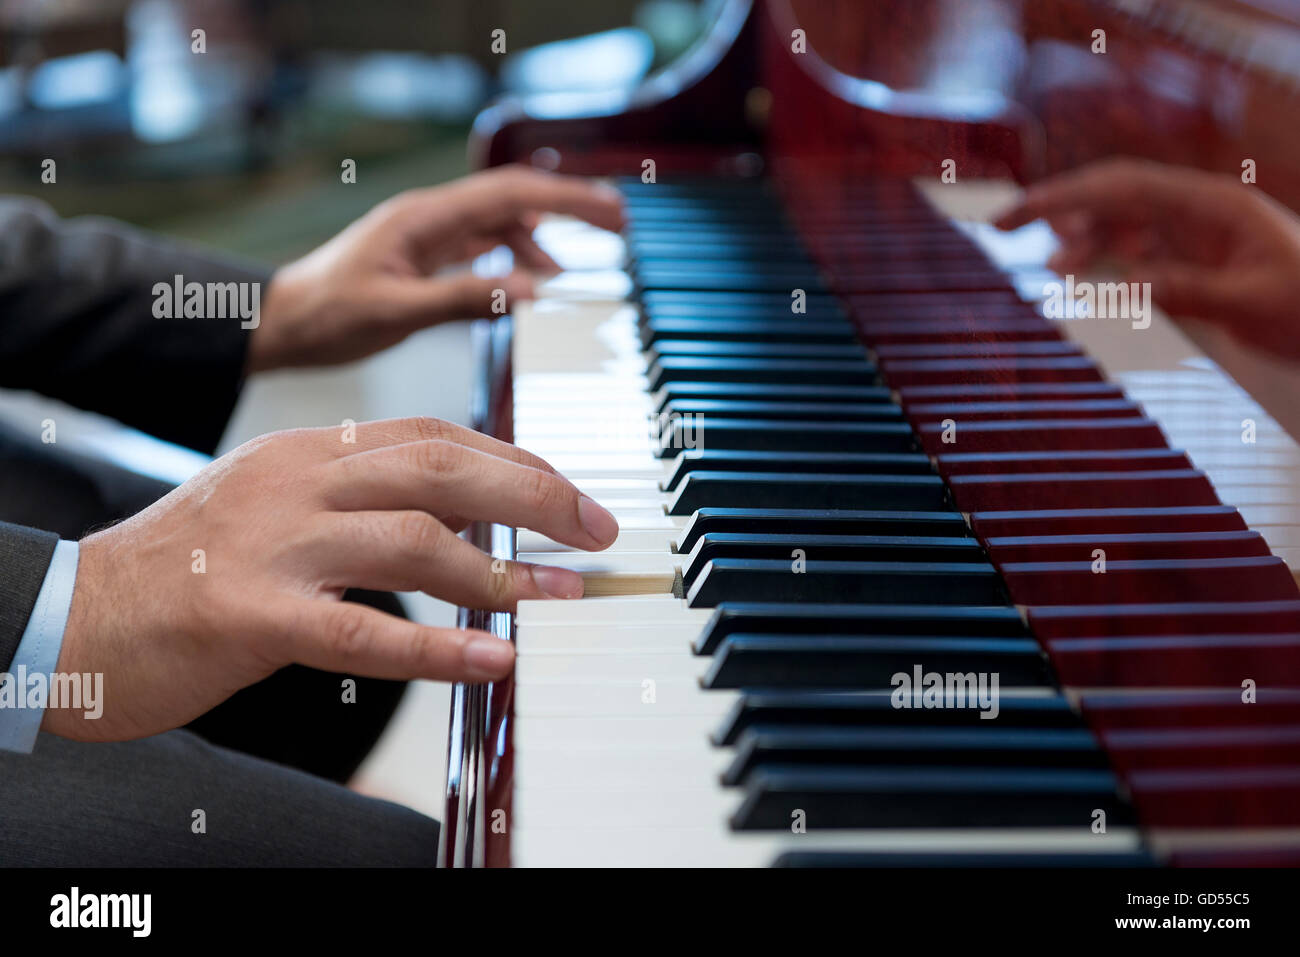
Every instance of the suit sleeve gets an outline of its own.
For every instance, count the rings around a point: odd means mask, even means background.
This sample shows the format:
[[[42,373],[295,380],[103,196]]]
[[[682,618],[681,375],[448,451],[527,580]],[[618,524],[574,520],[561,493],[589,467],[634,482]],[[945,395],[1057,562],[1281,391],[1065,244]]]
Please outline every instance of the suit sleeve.
[[[58,539],[56,534],[11,524],[0,522],[0,673],[8,670],[28,623],[45,579]]]
[[[267,282],[269,270],[185,247],[110,220],[91,218],[62,221],[45,205],[29,199],[5,198],[0,199],[0,386],[32,390],[117,419],[156,436],[210,454],[220,439],[242,384],[249,334],[236,319],[155,319],[153,285],[183,276],[185,282]]]

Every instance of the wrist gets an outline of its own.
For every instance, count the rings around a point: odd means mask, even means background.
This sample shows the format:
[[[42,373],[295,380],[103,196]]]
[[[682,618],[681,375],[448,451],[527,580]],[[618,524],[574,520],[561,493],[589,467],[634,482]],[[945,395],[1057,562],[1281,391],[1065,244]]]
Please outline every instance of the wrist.
[[[288,364],[286,357],[287,346],[283,340],[286,323],[284,317],[288,310],[288,305],[292,298],[291,279],[285,275],[290,267],[281,267],[274,272],[268,282],[262,299],[258,325],[251,333],[245,365],[246,372],[250,374],[274,370]]]

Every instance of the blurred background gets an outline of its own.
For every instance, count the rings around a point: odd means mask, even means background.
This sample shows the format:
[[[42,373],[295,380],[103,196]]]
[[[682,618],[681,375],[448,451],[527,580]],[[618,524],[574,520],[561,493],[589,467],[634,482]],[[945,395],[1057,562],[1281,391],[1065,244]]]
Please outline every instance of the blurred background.
[[[402,189],[442,182],[467,173],[466,138],[473,117],[494,95],[629,87],[688,46],[711,16],[710,3],[691,0],[106,0],[0,0],[0,194],[32,194],[64,215],[104,214],[173,236],[278,264],[310,250],[382,199]],[[456,325],[427,331],[378,357],[338,369],[294,371],[256,377],[246,389],[222,444],[223,450],[274,429],[420,414],[465,422],[469,395],[468,329]],[[448,707],[447,687],[423,682],[407,694],[402,710],[354,785],[440,816]],[[35,422],[56,414],[60,441],[82,441],[121,454],[129,445],[97,421],[39,397],[0,392],[0,414]],[[137,445],[148,467],[179,481],[203,462],[148,445]],[[413,617],[434,624],[453,624],[454,608],[423,596],[403,596]],[[42,161],[56,159],[56,182],[41,182]],[[343,184],[341,163],[356,161],[356,183]]]

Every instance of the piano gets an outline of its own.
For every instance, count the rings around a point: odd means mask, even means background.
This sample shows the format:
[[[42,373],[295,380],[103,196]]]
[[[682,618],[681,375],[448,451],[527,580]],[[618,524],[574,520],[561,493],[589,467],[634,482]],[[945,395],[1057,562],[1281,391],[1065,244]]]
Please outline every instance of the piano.
[[[1015,26],[1016,3],[967,4],[954,24],[951,5],[726,0],[711,30],[686,57],[626,96],[498,103],[478,118],[472,146],[480,164],[518,162],[607,177],[626,196],[628,225],[620,237],[563,219],[542,223],[537,237],[565,268],[534,301],[477,328],[477,426],[540,454],[617,516],[623,532],[607,553],[576,553],[528,530],[476,525],[468,534],[493,556],[565,565],[584,573],[588,596],[577,602],[523,601],[514,615],[462,609],[461,621],[517,643],[512,680],[454,687],[441,860],[445,866],[1065,866],[1270,865],[1300,861],[1300,447],[1257,400],[1158,311],[1147,326],[1092,314],[1045,318],[1042,230],[1001,237],[985,224],[1027,181],[1085,157],[1087,135],[1063,144],[1045,113],[993,88],[907,86],[905,57],[866,40],[873,6],[890,38],[965,34],[986,69],[1000,38],[1107,17],[1112,49],[1123,50],[1125,30],[1155,32],[1202,68],[1213,55],[1172,34],[1165,4],[1045,2]],[[1241,88],[1277,83],[1275,57],[1259,64],[1238,58]],[[1192,123],[1216,156],[1244,126],[1213,135]],[[874,62],[889,83],[841,67]]]

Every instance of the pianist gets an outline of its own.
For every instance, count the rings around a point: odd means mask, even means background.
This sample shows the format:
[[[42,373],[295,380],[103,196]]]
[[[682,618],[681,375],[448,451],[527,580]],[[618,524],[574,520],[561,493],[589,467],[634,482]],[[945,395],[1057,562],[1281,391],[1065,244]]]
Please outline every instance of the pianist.
[[[461,427],[412,418],[265,436],[229,453],[171,492],[21,435],[0,434],[0,682],[14,692],[14,673],[102,676],[102,709],[0,707],[0,865],[127,865],[418,864],[434,862],[438,824],[412,811],[353,793],[292,751],[275,763],[249,754],[292,727],[300,756],[348,745],[345,725],[324,742],[308,716],[323,695],[336,704],[347,680],[424,678],[478,681],[501,677],[513,667],[512,647],[488,635],[420,626],[392,614],[395,602],[342,600],[345,589],[421,590],[462,605],[511,610],[519,598],[580,597],[583,581],[572,571],[516,564],[498,567],[455,534],[471,519],[529,526],[575,547],[603,549],[618,535],[614,518],[534,456]],[[487,314],[494,298],[528,296],[532,273],[556,268],[530,236],[539,213],[560,211],[617,230],[622,214],[616,195],[582,181],[522,170],[500,170],[390,199],[304,258],[268,275],[102,221],[62,222],[36,202],[0,201],[0,385],[43,392],[201,450],[212,451],[246,374],[283,367],[344,362],[373,353],[435,322]],[[195,283],[255,284],[258,319],[157,317],[153,288],[178,276]],[[502,243],[523,267],[503,280],[434,273]],[[376,685],[357,693],[357,723],[369,699],[392,700]],[[274,684],[284,673],[309,669],[321,680]],[[223,728],[219,743],[185,728]],[[211,720],[238,703],[233,720]]]

